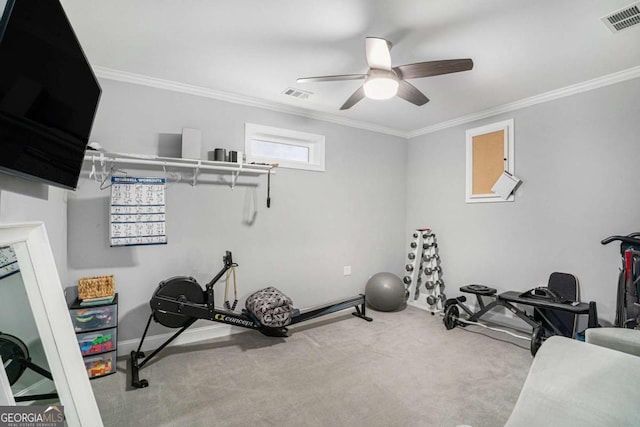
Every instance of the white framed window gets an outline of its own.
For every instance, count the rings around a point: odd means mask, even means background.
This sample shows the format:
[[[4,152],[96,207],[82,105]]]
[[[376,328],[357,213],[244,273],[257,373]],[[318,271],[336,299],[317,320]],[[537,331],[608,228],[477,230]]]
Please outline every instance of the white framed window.
[[[247,158],[247,162],[266,163],[279,163],[279,167],[317,171],[325,171],[325,136],[286,129],[255,124],[245,123],[245,151]]]
[[[514,176],[514,120],[511,119],[467,130],[466,135],[466,187],[465,202],[470,203],[501,202],[514,200],[514,194],[510,195],[506,200],[491,190],[494,185],[505,171]]]

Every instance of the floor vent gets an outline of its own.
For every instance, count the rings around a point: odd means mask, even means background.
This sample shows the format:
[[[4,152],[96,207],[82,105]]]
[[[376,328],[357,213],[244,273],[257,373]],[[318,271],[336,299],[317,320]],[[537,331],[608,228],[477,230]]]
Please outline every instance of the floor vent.
[[[307,99],[314,93],[306,91],[305,91],[298,89],[289,87],[282,92],[282,94],[296,98],[301,99]]]
[[[640,24],[640,1],[625,8],[612,13],[602,18],[601,19],[604,24],[614,33]]]

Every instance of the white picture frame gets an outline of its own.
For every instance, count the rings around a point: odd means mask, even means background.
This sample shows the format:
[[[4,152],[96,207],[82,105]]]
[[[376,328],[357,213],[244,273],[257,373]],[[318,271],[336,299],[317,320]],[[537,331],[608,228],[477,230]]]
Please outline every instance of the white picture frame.
[[[44,224],[40,222],[13,224],[0,224],[0,246],[11,246],[16,255],[30,306],[55,385],[60,401],[63,406],[67,424],[71,426],[103,426],[99,411],[80,351],[47,235]]]
[[[475,138],[496,133],[502,133],[502,154],[503,170],[496,171],[495,180],[488,185],[489,190],[504,172],[515,175],[514,132],[514,120],[510,119],[470,129],[466,131],[466,170],[465,203],[511,202],[515,200],[515,196],[512,194],[506,199],[490,190],[485,192],[478,193],[474,191],[474,164],[476,164],[474,157],[474,142]]]

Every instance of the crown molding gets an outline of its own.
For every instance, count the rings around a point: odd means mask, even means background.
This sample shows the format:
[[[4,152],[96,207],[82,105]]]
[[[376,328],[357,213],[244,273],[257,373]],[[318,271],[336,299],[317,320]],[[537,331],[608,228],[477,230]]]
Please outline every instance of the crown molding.
[[[348,119],[325,113],[321,113],[246,96],[142,75],[98,66],[94,66],[94,72],[100,78],[147,86],[249,106],[300,116],[408,139],[505,113],[618,83],[640,77],[640,66],[638,66],[558,89],[461,117],[411,131],[407,131],[375,125],[370,123]]]
[[[551,101],[584,92],[618,83],[640,77],[640,66],[636,66],[628,69],[613,73],[590,80],[551,91],[482,111],[443,122],[423,128],[408,132],[408,138],[412,138],[431,133],[500,114]]]
[[[265,109],[304,117],[385,134],[404,138],[408,138],[408,133],[404,131],[340,117],[334,115],[315,112],[301,108],[280,104],[242,95],[187,84],[108,68],[99,66],[92,66],[97,77],[112,80],[141,85],[214,99],[237,104]]]

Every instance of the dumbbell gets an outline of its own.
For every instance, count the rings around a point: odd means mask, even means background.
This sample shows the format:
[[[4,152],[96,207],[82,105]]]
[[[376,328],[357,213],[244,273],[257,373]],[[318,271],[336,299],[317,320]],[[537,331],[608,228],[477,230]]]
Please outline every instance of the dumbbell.
[[[414,260],[416,255],[414,254],[416,253],[411,252],[407,254],[409,255],[408,256],[409,260]]]
[[[443,289],[445,286],[444,281],[442,279],[438,279],[435,283],[436,286],[440,287],[440,289]]]
[[[410,276],[404,276],[403,281],[406,285],[412,284],[411,283],[412,281]]]
[[[417,243],[415,242],[411,242],[410,247],[414,249],[417,247]]]
[[[425,262],[429,262],[432,258],[432,256],[428,254],[425,254],[422,258],[423,261]]]
[[[414,232],[412,236],[414,237],[412,238],[418,238],[419,234],[420,233]]]
[[[440,300],[440,302],[444,304],[444,303],[446,300],[446,296],[443,292],[436,297]]]
[[[436,266],[431,269],[435,272],[442,272],[442,267],[439,265]]]
[[[415,269],[414,268],[413,265],[409,264],[407,264],[405,268],[406,268],[406,271],[411,272]]]
[[[430,295],[428,296],[427,296],[426,300],[429,305],[435,305],[437,302],[437,298],[435,296],[431,295]]]
[[[425,286],[427,290],[431,290],[434,289],[435,285],[435,282],[431,281],[426,281],[425,284]]]

